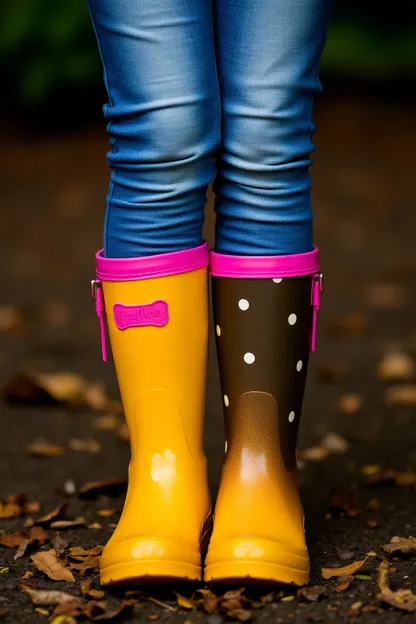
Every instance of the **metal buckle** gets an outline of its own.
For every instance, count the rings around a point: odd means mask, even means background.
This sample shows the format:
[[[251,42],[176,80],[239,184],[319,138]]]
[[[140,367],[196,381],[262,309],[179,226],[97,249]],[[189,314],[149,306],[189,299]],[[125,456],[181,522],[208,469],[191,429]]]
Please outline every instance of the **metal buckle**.
[[[97,299],[97,291],[101,286],[101,282],[98,280],[95,279],[91,280],[91,294],[93,301],[96,301]]]
[[[319,294],[322,295],[324,291],[324,277],[322,273],[321,273],[314,275],[314,279],[315,283],[319,284]]]

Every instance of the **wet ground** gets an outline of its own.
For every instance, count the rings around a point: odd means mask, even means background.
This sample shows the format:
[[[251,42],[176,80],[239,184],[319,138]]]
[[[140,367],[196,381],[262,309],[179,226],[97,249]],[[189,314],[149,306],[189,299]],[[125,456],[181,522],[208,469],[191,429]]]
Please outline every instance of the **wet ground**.
[[[326,593],[318,603],[301,602],[289,588],[263,608],[248,608],[258,622],[335,622],[357,617],[363,622],[413,622],[413,615],[378,602],[377,569],[383,554],[382,546],[394,536],[408,537],[416,534],[416,485],[401,485],[416,468],[416,401],[414,388],[387,393],[393,383],[380,379],[379,362],[390,352],[396,353],[401,379],[414,383],[411,357],[416,359],[416,210],[414,139],[416,135],[416,110],[402,102],[330,96],[319,103],[316,119],[319,128],[313,173],[316,231],[325,277],[325,295],[319,321],[318,351],[313,357],[302,422],[300,449],[318,448],[301,456],[301,480],[312,566],[312,585],[324,586]],[[105,157],[107,143],[100,123],[91,131],[45,139],[4,138],[1,153],[1,207],[0,380],[2,385],[23,371],[37,372],[74,371],[89,381],[103,380],[111,397],[118,397],[112,364],[101,364],[98,329],[89,295],[89,280],[93,277],[94,253],[100,244],[103,204],[108,176]],[[78,487],[87,481],[126,476],[128,445],[112,430],[96,429],[100,410],[59,406],[9,405],[1,401],[0,498],[21,493],[42,504],[39,512],[0,521],[6,534],[22,530],[29,515],[38,518],[66,500],[56,491],[71,479]],[[79,595],[79,583],[53,582],[33,566],[29,554],[14,561],[15,549],[0,548],[0,618],[7,622],[46,622],[48,614],[36,612],[27,595],[18,589],[24,572],[35,572],[27,582],[37,588],[59,589]],[[89,526],[98,523],[102,528],[79,528],[60,532],[69,545],[91,548],[107,541],[124,497],[120,491],[115,497],[71,498],[68,517],[83,516]],[[186,610],[176,605],[175,586],[162,591],[151,587],[134,607],[134,620],[219,623],[228,617],[222,610],[210,615],[201,610]],[[215,356],[211,348],[207,409],[206,448],[210,466],[210,484],[215,495],[224,445],[221,406]],[[415,555],[391,558],[391,589],[416,589]],[[337,579],[323,580],[320,568],[342,566],[363,558],[372,553],[348,589],[336,593]],[[28,455],[26,446],[40,438],[66,449],[62,456],[39,458]],[[342,452],[325,454],[319,441],[327,433],[339,433]],[[94,452],[67,450],[70,439],[97,440]],[[350,516],[330,506],[333,490],[345,508],[346,485]],[[213,210],[207,205],[207,238],[212,240]],[[394,470],[400,477],[378,479],[383,470]],[[98,589],[97,569],[86,572]],[[98,514],[102,510],[117,510],[108,517]],[[48,528],[49,539],[53,541],[57,532]],[[368,485],[371,476],[380,483]],[[342,394],[356,395],[340,401]],[[161,607],[148,597],[163,601]]]

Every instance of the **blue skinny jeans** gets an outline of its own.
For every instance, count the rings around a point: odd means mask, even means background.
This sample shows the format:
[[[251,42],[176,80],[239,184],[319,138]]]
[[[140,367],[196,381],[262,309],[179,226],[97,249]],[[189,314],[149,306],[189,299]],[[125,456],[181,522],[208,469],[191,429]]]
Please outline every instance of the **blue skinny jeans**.
[[[333,0],[155,0],[87,0],[100,51],[109,101],[104,107],[111,148],[107,158],[112,171],[107,203],[104,233],[104,252],[107,257],[135,257],[182,250],[201,244],[207,186],[212,180],[215,193],[216,227],[216,250],[221,253],[244,255],[294,254],[309,251],[312,246],[312,213],[310,201],[310,155],[314,148],[311,138],[314,131],[312,116],[314,100],[322,88],[317,74]]]

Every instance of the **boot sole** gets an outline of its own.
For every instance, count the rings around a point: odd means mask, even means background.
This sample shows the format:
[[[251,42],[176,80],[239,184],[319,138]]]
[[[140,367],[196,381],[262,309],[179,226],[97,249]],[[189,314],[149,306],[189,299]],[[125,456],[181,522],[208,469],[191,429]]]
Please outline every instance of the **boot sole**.
[[[253,585],[258,584],[287,584],[299,586],[303,586],[307,584],[310,578],[309,569],[303,570],[290,567],[279,564],[241,561],[232,561],[226,562],[215,563],[206,567],[204,577],[205,582],[229,585],[241,585],[241,583]]]
[[[202,581],[202,572],[199,566],[185,562],[158,560],[142,560],[119,563],[104,567],[100,571],[100,579],[102,585],[114,585],[121,584],[125,585],[152,584],[166,584],[179,581],[188,582]]]

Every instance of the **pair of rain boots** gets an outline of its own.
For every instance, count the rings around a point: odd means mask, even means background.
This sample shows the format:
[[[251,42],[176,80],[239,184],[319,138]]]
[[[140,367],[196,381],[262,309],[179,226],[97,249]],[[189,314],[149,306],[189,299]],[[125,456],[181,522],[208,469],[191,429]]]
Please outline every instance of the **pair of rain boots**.
[[[179,580],[244,583],[254,581],[305,584],[309,581],[309,562],[304,534],[304,518],[296,482],[296,442],[310,350],[314,350],[316,319],[322,285],[317,250],[300,255],[245,257],[209,253],[206,244],[194,249],[136,259],[107,259],[99,251],[96,257],[96,278],[93,282],[93,294],[101,327],[103,356],[106,360],[105,316],[131,442],[128,491],[121,518],[101,557],[101,584]],[[225,454],[212,534],[212,516],[203,445],[203,435],[208,333],[208,264],[213,278],[214,320],[226,425]],[[200,560],[206,554],[204,575]]]

